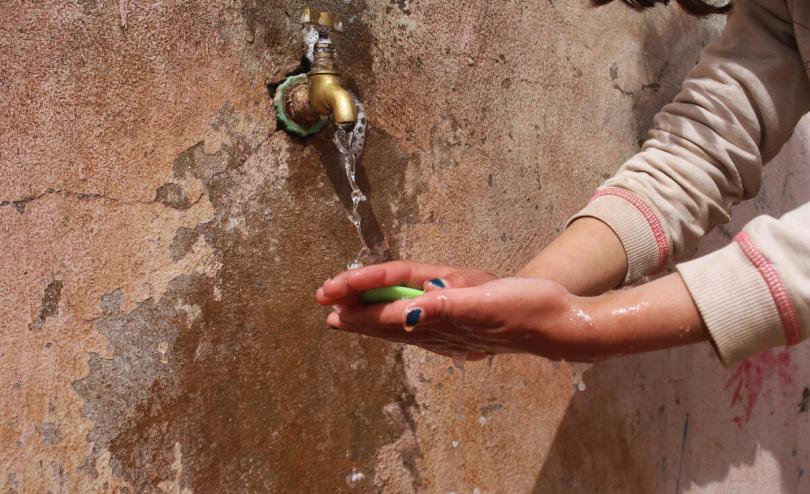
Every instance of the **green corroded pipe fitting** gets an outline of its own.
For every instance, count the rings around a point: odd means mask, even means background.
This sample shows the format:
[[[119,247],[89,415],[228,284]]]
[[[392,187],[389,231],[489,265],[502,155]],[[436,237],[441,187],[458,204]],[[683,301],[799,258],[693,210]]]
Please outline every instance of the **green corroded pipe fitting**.
[[[426,292],[418,289],[402,286],[390,286],[388,287],[383,287],[370,290],[361,293],[360,298],[362,302],[368,304],[393,302],[394,301],[419,297]]]
[[[292,115],[287,114],[288,99],[291,95],[291,90],[302,84],[308,85],[308,78],[306,74],[301,74],[289,77],[280,85],[276,89],[274,100],[274,105],[278,120],[282,122],[285,128],[289,131],[302,137],[306,137],[314,134],[320,131],[328,122],[328,118],[322,118],[316,121],[311,125],[303,125],[295,121]]]

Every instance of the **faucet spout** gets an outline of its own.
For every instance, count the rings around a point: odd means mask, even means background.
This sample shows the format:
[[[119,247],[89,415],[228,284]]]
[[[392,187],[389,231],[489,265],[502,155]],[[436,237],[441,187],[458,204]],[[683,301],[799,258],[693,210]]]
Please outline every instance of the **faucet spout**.
[[[335,50],[328,37],[323,37],[315,44],[313,66],[308,74],[309,84],[310,105],[315,112],[321,115],[332,115],[336,124],[345,126],[355,124],[357,120],[357,110],[352,96],[341,84],[340,73],[337,69],[335,61]]]
[[[331,116],[336,126],[341,130],[348,131],[353,130],[358,120],[358,110],[355,97],[341,83],[341,74],[337,66],[335,49],[330,36],[331,31],[342,32],[342,22],[330,13],[318,11],[307,7],[301,19],[307,29],[315,29],[317,38],[312,47],[312,67],[306,75],[301,74],[289,77],[286,81],[278,86],[274,99],[278,119],[289,131],[302,136],[311,135],[321,130]]]
[[[357,110],[352,95],[341,85],[338,74],[312,74],[309,76],[310,86],[310,105],[315,112],[321,115],[332,115],[334,120],[335,124],[343,126],[349,125],[353,126],[357,121]]]

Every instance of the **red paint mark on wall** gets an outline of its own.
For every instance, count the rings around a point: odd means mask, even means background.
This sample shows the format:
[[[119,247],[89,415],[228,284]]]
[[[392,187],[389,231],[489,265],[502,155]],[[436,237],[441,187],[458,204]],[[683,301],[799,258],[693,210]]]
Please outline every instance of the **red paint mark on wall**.
[[[770,351],[759,354],[740,363],[726,383],[726,389],[733,389],[731,405],[732,408],[739,403],[743,409],[743,413],[731,419],[740,427],[749,421],[756,405],[763,393],[765,385],[775,380],[777,385],[788,385],[792,383],[791,371],[791,358],[788,350],[783,350],[779,352]]]

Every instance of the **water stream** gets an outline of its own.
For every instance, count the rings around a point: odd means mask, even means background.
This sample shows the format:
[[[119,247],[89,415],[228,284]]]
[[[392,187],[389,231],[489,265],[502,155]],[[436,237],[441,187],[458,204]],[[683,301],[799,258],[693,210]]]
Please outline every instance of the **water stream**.
[[[363,106],[352,93],[358,114],[358,122],[350,132],[338,126],[334,135],[334,141],[344,168],[351,191],[352,207],[346,211],[349,221],[354,225],[361,243],[361,249],[355,258],[347,263],[347,269],[355,269],[374,261],[371,250],[364,236],[362,226],[362,219],[358,209],[360,203],[367,200],[356,180],[356,164],[362,152],[365,140],[365,130],[366,116]]]
[[[466,371],[465,366],[467,354],[463,352],[453,352],[452,357],[454,367],[460,372],[459,395],[456,410],[456,421],[460,420],[462,416],[462,410],[464,398],[464,392],[466,377]]]
[[[454,425],[455,434],[457,438],[452,440],[451,444],[453,448],[458,448],[461,442],[458,438],[460,432],[463,408],[465,384],[466,382],[466,371],[465,366],[467,355],[465,352],[453,352],[452,354],[453,368],[460,372],[459,385],[459,392],[457,401]]]

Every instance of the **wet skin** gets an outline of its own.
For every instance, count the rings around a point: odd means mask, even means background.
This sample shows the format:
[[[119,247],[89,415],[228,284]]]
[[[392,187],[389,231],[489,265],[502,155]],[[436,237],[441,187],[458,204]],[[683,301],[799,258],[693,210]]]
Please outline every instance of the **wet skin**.
[[[665,348],[706,340],[708,335],[698,312],[680,276],[673,274],[634,288],[608,292],[600,296],[586,297],[574,295],[561,284],[545,279],[529,276],[498,278],[488,272],[401,261],[397,261],[344,272],[325,282],[315,295],[319,304],[339,307],[327,317],[328,327],[415,345],[445,355],[466,351],[471,359],[501,353],[531,353],[549,358],[573,361],[592,361],[619,355]],[[425,289],[427,293],[421,297],[384,304],[366,305],[359,303],[359,293],[369,289],[398,284]]]

